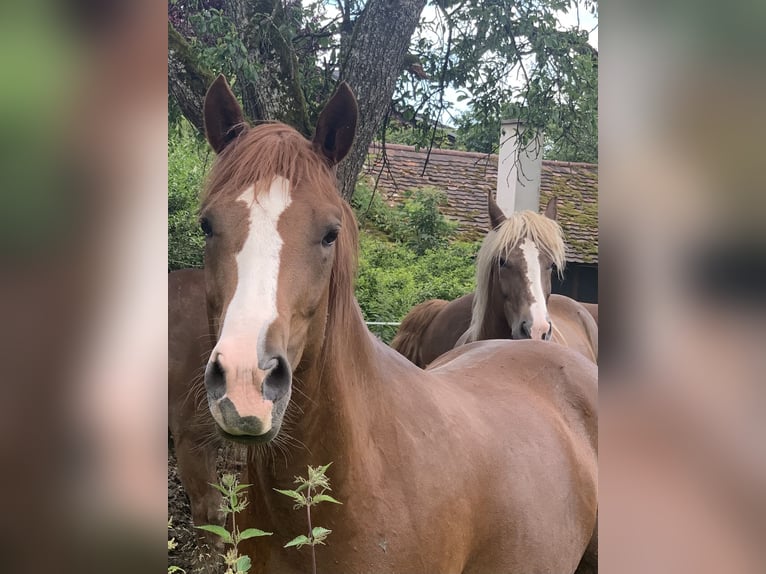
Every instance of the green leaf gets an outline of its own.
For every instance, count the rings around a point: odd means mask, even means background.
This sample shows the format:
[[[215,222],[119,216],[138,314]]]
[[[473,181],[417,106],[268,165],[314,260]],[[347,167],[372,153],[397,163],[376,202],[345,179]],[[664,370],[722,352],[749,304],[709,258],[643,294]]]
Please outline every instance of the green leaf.
[[[251,559],[247,556],[241,556],[235,563],[236,572],[240,572],[244,573],[248,572],[251,566]]]
[[[324,541],[332,531],[328,529],[319,526],[312,528],[312,537],[316,543],[324,543]]]
[[[285,543],[284,548],[295,547],[299,548],[305,545],[310,544],[310,540],[304,535],[300,535],[295,538],[286,544]]]
[[[229,491],[222,486],[218,484],[212,483],[207,483],[211,486],[217,490],[223,494],[221,495],[227,496]]]
[[[306,497],[302,494],[293,490],[289,490],[273,489],[276,491],[295,500],[298,503],[305,506],[307,502]]]
[[[266,532],[262,530],[255,528],[249,528],[244,531],[240,533],[239,540],[245,540],[251,538],[257,537],[268,536],[274,534],[271,532]]]
[[[312,505],[322,502],[331,502],[337,504],[343,504],[331,496],[324,494],[320,494],[312,497]]]
[[[210,532],[217,535],[225,541],[223,542],[233,543],[231,535],[226,529],[221,526],[215,525],[204,525],[196,527],[198,529]]]

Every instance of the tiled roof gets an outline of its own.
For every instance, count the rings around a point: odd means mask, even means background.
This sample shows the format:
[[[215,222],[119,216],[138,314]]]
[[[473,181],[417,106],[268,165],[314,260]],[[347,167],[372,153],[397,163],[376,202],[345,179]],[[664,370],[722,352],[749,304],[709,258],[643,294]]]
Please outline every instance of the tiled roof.
[[[427,186],[435,187],[447,193],[448,203],[442,210],[446,217],[457,222],[459,232],[472,238],[480,238],[489,227],[487,208],[487,193],[496,189],[498,155],[440,149],[432,149],[424,175],[422,170],[429,150],[394,144],[386,144],[387,166],[383,162],[381,145],[373,144],[363,174],[374,177],[380,175],[378,189],[388,201],[398,201],[406,191]],[[593,164],[544,160],[542,164],[540,199],[540,212],[554,194],[558,197],[558,219],[564,232],[567,248],[567,260],[571,262],[598,263],[598,166]]]

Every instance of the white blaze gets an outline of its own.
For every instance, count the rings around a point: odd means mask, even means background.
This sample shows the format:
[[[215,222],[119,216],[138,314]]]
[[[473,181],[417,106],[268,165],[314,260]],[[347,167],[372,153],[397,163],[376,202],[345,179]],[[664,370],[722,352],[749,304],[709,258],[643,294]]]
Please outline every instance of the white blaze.
[[[530,310],[532,325],[530,331],[532,339],[541,339],[544,334],[548,333],[550,327],[545,298],[542,286],[540,262],[539,261],[539,252],[535,243],[528,238],[525,238],[520,247],[525,258],[527,279],[532,299]]]
[[[247,189],[239,196],[238,201],[244,202],[250,211],[248,235],[240,252],[236,255],[237,275],[237,286],[227,309],[218,343],[211,356],[211,361],[226,350],[228,340],[249,344],[258,343],[258,355],[262,355],[262,340],[268,328],[277,317],[277,287],[281,248],[283,243],[276,226],[281,215],[291,202],[289,181],[282,177],[276,177],[268,190],[256,197],[254,186]]]

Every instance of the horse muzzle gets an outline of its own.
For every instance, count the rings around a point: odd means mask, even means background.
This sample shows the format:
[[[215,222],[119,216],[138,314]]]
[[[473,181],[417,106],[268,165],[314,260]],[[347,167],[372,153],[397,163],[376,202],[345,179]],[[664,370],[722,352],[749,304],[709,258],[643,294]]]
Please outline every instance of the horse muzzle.
[[[285,410],[290,397],[292,374],[288,361],[281,354],[273,354],[260,360],[258,366],[242,366],[231,360],[225,349],[215,349],[207,366],[204,377],[210,411],[217,424],[226,437],[235,440],[250,442],[254,440],[260,442],[271,440],[278,433]]]
[[[512,338],[515,339],[519,339],[550,340],[552,333],[552,324],[550,320],[534,322],[526,320],[523,320],[517,327],[513,329]]]

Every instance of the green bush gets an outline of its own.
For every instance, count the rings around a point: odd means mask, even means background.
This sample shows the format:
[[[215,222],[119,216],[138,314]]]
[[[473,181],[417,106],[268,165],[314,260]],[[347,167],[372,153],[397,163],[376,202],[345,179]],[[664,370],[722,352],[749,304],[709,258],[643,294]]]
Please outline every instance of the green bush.
[[[360,223],[364,226],[378,231],[396,242],[402,243],[419,255],[423,255],[428,250],[445,247],[456,231],[456,223],[447,220],[438,208],[446,203],[446,194],[432,187],[417,188],[404,193],[403,202],[390,207],[381,198],[379,193],[374,193],[363,179],[357,186],[352,203]]]
[[[366,320],[384,322],[398,322],[416,305],[426,300],[437,298],[452,300],[473,290],[475,285],[473,259],[479,248],[479,243],[451,243],[437,250],[430,250],[419,256],[407,246],[388,241],[370,233],[361,232],[359,270],[356,288],[356,295]],[[370,326],[371,330],[380,336],[384,341],[389,342],[397,330],[396,326]]]
[[[198,226],[198,199],[211,158],[208,146],[188,124],[182,123],[171,131],[168,143],[168,266],[170,270],[194,267],[202,267],[202,259],[204,244],[204,236]]]

